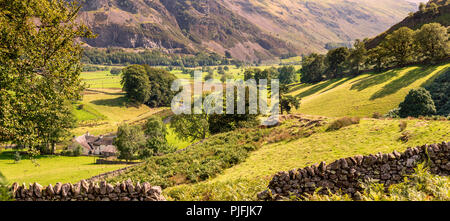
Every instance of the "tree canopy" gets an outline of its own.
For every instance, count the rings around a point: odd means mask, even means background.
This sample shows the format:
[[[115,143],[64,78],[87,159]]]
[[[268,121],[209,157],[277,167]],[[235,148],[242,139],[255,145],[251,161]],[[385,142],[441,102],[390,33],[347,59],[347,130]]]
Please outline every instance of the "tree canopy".
[[[69,124],[71,112],[67,110],[67,105],[74,101],[80,99],[80,93],[83,88],[79,77],[82,67],[80,62],[82,54],[81,43],[78,39],[84,37],[93,37],[92,33],[86,26],[78,24],[75,20],[80,8],[76,2],[59,0],[32,0],[20,1],[0,0],[0,107],[0,140],[6,140],[29,147],[33,147],[57,140],[63,135]]]
[[[175,94],[171,89],[171,85],[176,78],[172,73],[160,68],[153,68],[147,65],[132,65],[122,70],[122,82],[123,90],[127,93],[127,97],[132,101],[149,105],[151,107],[155,107],[170,106],[172,99]]]

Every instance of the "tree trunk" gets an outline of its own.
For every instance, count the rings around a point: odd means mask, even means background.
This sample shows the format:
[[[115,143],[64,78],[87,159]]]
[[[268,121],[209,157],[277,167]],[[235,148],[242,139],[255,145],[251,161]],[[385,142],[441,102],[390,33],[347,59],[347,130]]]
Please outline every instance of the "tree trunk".
[[[56,149],[55,144],[55,142],[52,142],[51,145],[51,155],[54,155],[55,153],[55,147]]]

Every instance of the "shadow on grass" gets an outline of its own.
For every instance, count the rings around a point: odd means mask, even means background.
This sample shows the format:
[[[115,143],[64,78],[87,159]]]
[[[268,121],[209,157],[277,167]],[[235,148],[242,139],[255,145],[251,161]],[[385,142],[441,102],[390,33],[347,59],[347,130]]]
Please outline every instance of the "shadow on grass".
[[[289,93],[291,93],[304,88],[310,86],[311,86],[311,84],[307,84],[303,83],[304,84],[292,85],[291,86],[291,87],[288,92]]]
[[[329,91],[339,86],[352,79],[353,78],[344,78],[342,79],[338,82],[325,90],[320,93],[323,93]]]
[[[387,81],[397,76],[399,72],[400,72],[406,69],[405,68],[398,70],[391,70],[384,73],[376,74],[372,74],[369,76],[358,81],[354,84],[352,85],[351,90],[356,90],[361,91],[370,87],[375,86],[379,84],[385,83]]]
[[[8,149],[0,152],[0,160],[9,160],[14,161],[14,157],[16,150],[12,150]],[[57,156],[51,155],[38,155],[34,157],[36,160],[50,158],[55,157]],[[24,154],[21,154],[21,159],[24,160],[29,160],[30,158],[30,157]],[[20,152],[26,151],[24,150],[17,150]]]
[[[318,85],[314,86],[307,90],[297,95],[296,97],[303,98],[314,94],[322,90],[335,83],[339,81],[339,79],[332,79],[334,80],[329,80],[325,82],[317,84]]]
[[[87,89],[84,91],[94,93],[100,93],[110,95],[123,95],[126,93],[122,92],[109,92],[101,90],[91,89]]]
[[[435,81],[437,77],[438,77],[443,74],[447,72],[450,72],[450,67],[445,67],[447,68],[444,68],[440,71],[439,71],[431,77],[425,82],[421,85],[421,87],[425,87],[429,85]]]
[[[129,106],[131,105],[127,100],[125,97],[119,97],[110,99],[95,100],[90,103],[96,104],[95,105],[113,107],[120,107]]]
[[[410,71],[404,75],[402,77],[395,80],[386,85],[380,90],[375,93],[371,96],[370,100],[374,100],[380,98],[393,94],[397,92],[401,89],[408,86],[418,80],[424,77],[425,77],[431,73],[436,70],[437,66],[424,66]]]

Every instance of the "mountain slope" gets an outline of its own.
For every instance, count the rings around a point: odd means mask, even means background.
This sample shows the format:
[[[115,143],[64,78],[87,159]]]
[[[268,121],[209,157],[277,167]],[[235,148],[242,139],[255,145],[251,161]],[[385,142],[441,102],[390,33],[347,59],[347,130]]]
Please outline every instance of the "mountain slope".
[[[376,35],[405,17],[408,13],[417,9],[416,4],[404,1],[382,0],[375,1],[371,0],[304,0],[300,1],[292,0],[230,0],[223,3],[236,13],[242,16],[260,28],[283,39],[296,46],[301,53],[320,52],[326,52],[324,47],[326,43],[346,43],[355,40]]]
[[[320,52],[325,50],[325,44],[332,42],[348,42],[358,38],[369,37],[381,32],[405,17],[407,13],[416,9],[416,4],[402,0],[380,0],[375,3],[370,0],[305,0],[301,1],[291,0],[208,0],[200,1],[178,0],[86,0],[82,11],[79,16],[80,20],[92,28],[99,36],[95,39],[85,39],[89,45],[95,47],[156,48],[169,52],[184,53],[194,53],[200,51],[213,51],[223,55],[228,50],[234,58],[250,61],[265,60],[285,54],[305,54],[311,52]]]
[[[439,23],[446,27],[450,26],[450,1],[446,0],[432,0],[427,3],[429,4],[434,3],[439,7],[434,10],[430,9],[428,5],[426,11],[418,11],[413,14],[408,16],[402,21],[393,26],[389,29],[376,37],[370,40],[367,44],[367,48],[373,48],[377,46],[387,35],[402,27],[408,27],[414,30],[420,29],[422,25],[435,22]]]

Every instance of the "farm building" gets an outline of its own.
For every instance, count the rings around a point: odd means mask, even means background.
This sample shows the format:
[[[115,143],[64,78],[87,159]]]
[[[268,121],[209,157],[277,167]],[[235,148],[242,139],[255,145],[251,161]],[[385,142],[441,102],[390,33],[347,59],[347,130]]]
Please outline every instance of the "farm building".
[[[115,137],[116,136],[95,136],[91,135],[88,133],[84,134],[84,135],[74,138],[73,142],[80,144],[83,148],[83,154],[88,155],[95,155],[108,157],[111,156],[116,156],[117,154],[117,148],[113,145],[113,141]]]

